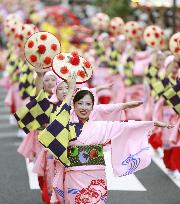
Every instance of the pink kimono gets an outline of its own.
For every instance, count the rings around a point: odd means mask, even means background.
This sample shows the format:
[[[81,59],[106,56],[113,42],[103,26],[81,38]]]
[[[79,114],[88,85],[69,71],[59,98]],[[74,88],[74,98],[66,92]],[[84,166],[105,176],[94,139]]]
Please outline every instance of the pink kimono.
[[[171,124],[175,124],[175,127],[171,129],[163,130],[163,137],[164,155],[163,160],[166,167],[167,168],[173,171],[175,170],[179,170],[180,172],[180,161],[179,157],[180,153],[180,144],[179,140],[180,136],[179,125],[179,117],[178,115],[174,113],[174,111],[171,107],[165,106],[163,112],[164,120],[169,122]]]
[[[69,144],[69,146],[82,145],[102,144],[105,145],[111,140],[112,158],[112,165],[114,172],[115,176],[125,176],[133,173],[146,167],[150,164],[151,160],[148,144],[148,132],[152,130],[154,123],[152,122],[136,122],[132,121],[128,122],[123,122],[91,121],[86,124],[81,133],[77,139]],[[97,204],[101,204],[106,203],[107,199],[107,188],[105,172],[105,165],[91,165],[89,166],[77,166],[65,168],[64,181],[64,185],[62,180],[63,175],[59,175],[59,182],[56,181],[56,186],[58,182],[58,185],[54,188],[56,192],[61,198],[61,203],[70,204],[90,203]],[[84,152],[79,154],[80,161],[84,162],[88,159],[83,156]],[[54,202],[57,198],[53,193]]]
[[[93,76],[92,81],[93,86],[96,86],[100,84],[104,84],[107,83],[107,80],[109,76],[110,75],[109,70],[108,68],[100,67],[98,68],[94,71],[94,72]],[[111,98],[111,94],[112,95],[110,90],[104,90],[102,91],[97,94],[99,99],[100,103],[106,104],[110,102]]]
[[[124,102],[125,96],[125,89],[124,85],[123,80],[120,74],[116,75],[113,75],[108,77],[108,81],[109,83],[113,83],[113,85],[111,89],[111,103],[119,103]]]
[[[60,175],[55,173],[60,171],[58,170],[53,162],[54,159],[48,159],[48,155],[47,150],[44,149],[46,148],[43,148],[38,156],[33,169],[33,172],[38,174],[38,176],[46,176],[47,180],[47,183],[49,187],[49,192],[53,191],[52,190],[52,186],[50,185],[54,183],[53,179],[57,181],[57,177],[62,176]],[[122,106],[119,102],[119,104],[97,105],[94,105],[93,111],[91,113],[89,118],[91,119],[89,120],[104,120],[115,121],[119,121],[121,120],[121,116]],[[73,110],[71,112],[71,121],[73,122],[77,122],[79,121]],[[54,189],[58,188],[56,186],[54,187],[53,185],[53,189]],[[56,177],[54,179],[55,174],[56,174]],[[62,174],[62,171],[59,173]],[[56,169],[55,172],[54,171],[54,169]],[[53,198],[55,197],[53,194]],[[58,197],[58,195],[55,196]]]
[[[135,76],[143,76],[144,74],[145,68],[148,67],[149,64],[151,60],[151,56],[150,52],[146,50],[146,51],[137,52],[135,56],[135,64],[133,70]]]
[[[91,113],[89,117],[90,120],[95,121],[101,121],[105,120],[112,121],[118,121],[122,120],[122,105],[120,104],[110,104],[106,105],[94,105],[93,111]],[[64,167],[60,162],[56,161],[55,166],[55,176],[53,182],[53,189],[51,199],[51,203],[55,203],[58,202],[62,203],[64,202],[63,199],[60,189],[64,188],[63,187],[64,173]],[[71,112],[71,122],[79,122],[79,121],[73,109]],[[105,151],[109,150],[110,146],[110,144],[107,144],[104,148]]]
[[[130,87],[126,88],[126,99],[127,103],[128,101],[137,100],[144,101],[145,94],[144,93],[144,86],[140,84],[138,85],[134,85]],[[130,109],[126,111],[127,115],[127,118],[130,120],[143,120],[144,118],[144,108],[143,106],[143,105],[136,108]]]
[[[0,86],[6,89],[7,91],[10,87],[12,82],[11,81],[10,77],[8,76],[6,76],[1,79],[0,80]]]
[[[24,105],[24,103],[19,94],[19,89],[17,81],[16,83],[11,84],[11,86],[9,88],[7,95],[5,99],[5,105],[11,107],[11,113],[15,113],[18,109]]]
[[[162,147],[162,128],[156,127],[154,130],[153,134],[150,136],[149,141],[152,146],[155,149],[159,149],[157,148]],[[162,98],[160,98],[156,104],[155,103],[154,108],[152,112],[152,117],[154,121],[163,121],[163,109],[164,99]]]

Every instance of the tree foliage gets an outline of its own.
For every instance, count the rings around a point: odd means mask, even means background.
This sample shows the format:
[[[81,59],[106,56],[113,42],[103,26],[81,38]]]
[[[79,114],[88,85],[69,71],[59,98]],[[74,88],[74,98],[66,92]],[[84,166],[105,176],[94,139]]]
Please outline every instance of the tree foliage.
[[[124,19],[131,14],[132,14],[132,9],[130,5],[131,4],[131,0],[95,0],[95,5],[101,8],[103,13],[104,12],[107,13],[109,16],[114,17],[119,16],[123,18]]]

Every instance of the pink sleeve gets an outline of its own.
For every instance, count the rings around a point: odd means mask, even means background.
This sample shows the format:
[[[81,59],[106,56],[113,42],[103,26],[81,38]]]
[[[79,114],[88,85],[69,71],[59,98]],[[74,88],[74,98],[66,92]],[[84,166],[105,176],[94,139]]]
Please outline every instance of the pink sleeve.
[[[169,141],[175,145],[180,146],[180,117],[177,122],[173,128],[172,129],[169,139]]]
[[[136,121],[122,122],[114,121],[116,122],[106,121],[90,121],[87,125],[83,130],[81,134],[78,138],[78,141],[82,144],[88,145],[95,144],[101,144],[105,145],[111,141],[111,155],[113,171],[116,176],[123,176],[131,174],[139,170],[143,169],[149,165],[151,161],[151,158],[148,145],[148,134],[154,127],[154,121]]]
[[[47,151],[44,147],[39,154],[33,168],[33,172],[39,175],[39,176],[43,176],[45,175],[46,161],[46,159]]]
[[[106,136],[108,138],[111,140],[112,158],[112,165],[114,173],[117,176],[125,176],[133,173],[139,170],[143,169],[149,165],[151,161],[151,158],[148,145],[148,133],[152,130],[154,126],[154,122],[152,121],[131,121],[127,122],[121,122],[123,123],[115,122],[113,123],[112,127],[110,127],[109,131]]]
[[[94,108],[95,112],[94,110],[91,118],[92,120],[107,121],[120,121],[121,119],[121,112],[123,109],[123,104],[119,103],[115,104],[106,104],[96,105]]]
[[[94,103],[95,105],[98,104],[98,96],[97,95],[96,88],[92,88],[90,89],[92,93],[94,96]]]
[[[55,202],[60,203],[64,203],[64,183],[65,169],[63,165],[58,161],[56,161],[55,170],[55,175],[52,186],[53,186],[52,196],[51,199],[51,203]]]
[[[162,98],[160,98],[156,104],[155,104],[152,117],[154,121],[162,121],[163,119],[163,111],[164,99]]]

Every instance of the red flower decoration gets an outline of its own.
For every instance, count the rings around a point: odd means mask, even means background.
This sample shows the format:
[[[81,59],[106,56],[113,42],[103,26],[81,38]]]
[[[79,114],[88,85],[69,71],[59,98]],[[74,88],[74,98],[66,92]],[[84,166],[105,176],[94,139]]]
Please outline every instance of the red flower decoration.
[[[150,33],[146,33],[148,34],[145,36],[150,37]]]
[[[65,57],[61,54],[60,54],[56,57],[60,60],[64,60]]]
[[[27,34],[28,34],[29,37],[31,34],[30,30]]]
[[[127,34],[129,32],[127,28],[125,31]]]
[[[34,42],[32,40],[28,42],[28,48],[32,48],[34,46]]]
[[[57,49],[57,45],[56,44],[52,44],[51,47],[52,50],[56,51]]]
[[[69,71],[67,67],[65,66],[64,66],[60,68],[60,72],[63,74],[67,74]]]
[[[83,70],[79,70],[77,73],[77,75],[81,77],[81,78],[85,78],[85,72]]]
[[[11,31],[14,32],[15,32],[15,28],[12,28]]]
[[[154,40],[153,42],[152,40],[151,45],[154,46],[155,44]]]
[[[178,53],[180,50],[180,48],[178,47],[175,48],[175,53]]]
[[[23,35],[21,33],[19,36],[20,41],[21,40],[23,40]]]
[[[164,40],[161,40],[160,43],[160,45],[163,45],[164,44]]]
[[[46,46],[41,44],[41,45],[38,46],[38,51],[40,54],[44,54],[46,50]]]
[[[79,54],[77,52],[73,52],[70,54],[74,57],[79,57]]]
[[[35,55],[31,55],[30,58],[31,62],[36,62],[37,60],[37,56]]]
[[[114,31],[116,28],[116,26],[115,25],[111,25],[111,27]]]
[[[21,44],[19,42],[17,46],[20,48],[21,48]]]
[[[79,56],[74,56],[70,58],[70,63],[75,66],[79,65],[80,61]]]
[[[91,66],[91,65],[87,60],[83,62],[83,63],[86,68],[90,68]]]
[[[155,32],[157,33],[154,34],[156,38],[159,38],[160,37],[159,33]]]
[[[134,35],[138,32],[134,29],[132,31],[133,36]]]
[[[47,66],[48,65],[51,63],[51,58],[49,57],[45,57],[44,62]]]
[[[90,152],[90,158],[94,158],[97,157],[97,151],[94,149],[93,148]]]
[[[46,34],[42,34],[40,37],[41,40],[46,40],[47,39],[47,35]]]
[[[22,26],[22,30],[26,29],[24,28],[26,27]]]

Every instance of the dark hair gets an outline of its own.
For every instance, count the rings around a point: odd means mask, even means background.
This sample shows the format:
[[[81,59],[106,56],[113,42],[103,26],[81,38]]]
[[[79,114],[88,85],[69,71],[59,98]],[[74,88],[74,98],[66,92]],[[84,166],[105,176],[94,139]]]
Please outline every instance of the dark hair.
[[[75,103],[83,98],[85,97],[83,96],[89,95],[92,100],[94,106],[94,95],[88,90],[81,90],[77,92],[73,99],[73,104],[75,104]]]

